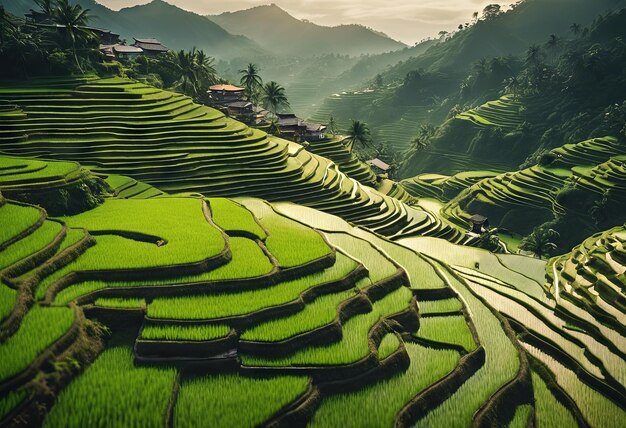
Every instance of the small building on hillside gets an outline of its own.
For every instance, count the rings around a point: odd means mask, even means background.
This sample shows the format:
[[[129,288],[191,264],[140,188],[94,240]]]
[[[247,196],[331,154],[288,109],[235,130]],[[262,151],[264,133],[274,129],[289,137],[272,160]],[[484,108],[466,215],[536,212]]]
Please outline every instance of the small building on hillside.
[[[478,234],[481,234],[487,231],[489,227],[489,223],[488,218],[483,216],[479,214],[474,214],[470,219],[470,224],[471,228],[470,232]]]
[[[232,103],[247,101],[244,88],[228,84],[219,84],[210,86],[207,92],[209,98],[214,105],[221,106],[225,106]]]
[[[376,174],[387,174],[391,168],[391,166],[378,158],[374,158],[374,159],[369,160],[366,162]]]
[[[295,140],[296,138],[300,138],[304,136],[307,128],[305,122],[292,113],[277,113],[278,121],[278,126],[280,130],[280,134],[286,138]]]
[[[250,121],[254,113],[253,108],[253,104],[248,101],[236,101],[225,105],[228,115],[239,119],[245,121]]]
[[[129,46],[121,44],[104,45],[104,44],[100,46],[100,51],[104,53],[107,59],[133,59],[143,54],[143,49],[133,46]]]
[[[304,139],[308,141],[317,140],[322,140],[325,138],[325,134],[327,126],[321,124],[315,123],[305,122],[306,129],[305,132]]]
[[[169,48],[166,47],[159,41],[157,39],[151,38],[142,39],[134,38],[135,42],[132,46],[142,49],[144,54],[150,56],[156,56],[169,51]]]

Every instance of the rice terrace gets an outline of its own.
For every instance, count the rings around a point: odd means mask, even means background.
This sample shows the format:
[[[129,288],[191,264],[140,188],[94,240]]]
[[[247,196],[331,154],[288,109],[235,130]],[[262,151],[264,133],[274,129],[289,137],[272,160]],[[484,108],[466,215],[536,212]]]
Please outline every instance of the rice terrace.
[[[0,427],[626,427],[626,0],[521,0],[511,5],[467,0],[374,2],[244,2],[170,0],[0,0]]]

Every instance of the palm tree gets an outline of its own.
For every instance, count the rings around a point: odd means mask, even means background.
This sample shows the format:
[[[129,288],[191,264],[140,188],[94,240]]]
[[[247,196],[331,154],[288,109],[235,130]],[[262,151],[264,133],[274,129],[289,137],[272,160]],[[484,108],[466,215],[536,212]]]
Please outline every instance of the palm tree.
[[[239,83],[245,87],[247,92],[250,99],[254,101],[259,90],[262,87],[263,83],[262,79],[259,74],[260,68],[255,64],[249,63],[246,69],[243,69],[238,72],[242,75]]]
[[[577,37],[579,36],[582,30],[582,29],[581,25],[577,23],[573,23],[570,27],[570,31]]]
[[[337,131],[337,124],[335,118],[331,115],[330,115],[327,127],[329,132],[332,134],[333,138],[336,137]]]
[[[5,38],[10,29],[14,29],[15,25],[11,19],[8,13],[6,13],[4,6],[0,6],[0,47],[4,46]]]
[[[181,50],[173,54],[170,59],[170,62],[173,66],[180,77],[172,86],[176,89],[180,89],[185,94],[193,97],[197,95],[199,83],[198,74],[198,65],[196,61],[196,49],[194,48],[190,51]]]
[[[285,94],[285,89],[276,82],[272,81],[265,84],[263,88],[263,106],[270,111],[276,115],[277,111],[280,107],[288,107],[289,103]]]
[[[195,56],[194,60],[196,67],[196,74],[201,82],[207,85],[215,83],[217,74],[213,64],[214,62],[214,58],[209,56],[202,50],[195,51]]]
[[[546,42],[546,46],[551,53],[552,60],[554,61],[556,54],[556,53],[560,47],[561,43],[561,39],[557,36],[553,34],[551,34],[548,41]]]
[[[77,44],[96,37],[93,33],[85,28],[91,18],[89,15],[89,9],[84,9],[79,5],[70,5],[68,0],[56,0],[56,6],[53,10],[52,16],[53,22],[64,27],[64,34],[69,43],[72,50],[75,61],[78,68],[82,73],[83,71],[78,60],[77,51]]]
[[[474,72],[475,70],[478,76],[482,75],[486,73],[488,68],[488,62],[486,58],[482,58],[474,64]]]
[[[542,52],[540,47],[537,45],[532,45],[528,48],[527,53],[527,57],[526,62],[531,65],[536,66],[541,63],[542,56]]]
[[[371,142],[371,135],[370,130],[367,124],[363,122],[355,120],[352,120],[351,126],[348,131],[348,135],[345,141],[348,143],[348,149],[351,150],[353,149],[355,143],[357,143],[364,147],[369,146]]]
[[[519,78],[517,76],[513,76],[505,80],[505,91],[512,94],[514,99],[517,99],[518,97],[519,90],[521,85]]]
[[[558,232],[546,226],[540,226],[535,228],[531,234],[523,239],[520,246],[520,249],[532,252],[536,258],[541,258],[545,256],[549,256],[557,247],[557,245],[551,241],[560,236]]]
[[[39,12],[43,15],[49,20],[53,20],[55,12],[55,0],[35,0],[35,5],[39,6],[40,10]]]

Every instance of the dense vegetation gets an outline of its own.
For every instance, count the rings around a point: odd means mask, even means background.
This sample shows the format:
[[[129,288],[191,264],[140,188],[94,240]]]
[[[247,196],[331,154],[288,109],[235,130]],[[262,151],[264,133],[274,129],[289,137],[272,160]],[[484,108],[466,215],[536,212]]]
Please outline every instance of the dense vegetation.
[[[299,144],[237,122],[205,104],[205,87],[220,80],[214,60],[203,50],[185,46],[185,50],[104,65],[92,33],[85,28],[88,12],[64,0],[38,2],[54,22],[73,21],[51,30],[3,13],[0,31],[0,58],[5,80],[0,82],[0,426],[43,426],[402,426],[621,426],[626,418],[626,154],[623,32],[626,10],[605,14],[587,27],[569,22],[574,15],[597,10],[597,3],[554,19],[553,5],[538,19],[534,12],[545,0],[528,0],[507,13],[492,5],[457,32],[395,53],[361,58],[357,63],[372,70],[365,90],[340,94],[329,99],[318,117],[333,115],[326,138]],[[526,55],[486,59],[452,77],[448,68],[476,60],[474,44],[514,18],[526,25],[520,32],[544,29],[551,18],[555,31],[571,26],[571,36],[550,36],[544,46],[531,46]],[[289,104],[284,89],[250,60],[237,67],[232,82],[243,85],[249,97],[274,112]],[[141,16],[168,11],[177,19],[183,12],[160,1],[106,16]],[[393,163],[387,174],[376,174],[361,158],[376,156]],[[337,72],[356,59],[327,56]],[[534,38],[499,40],[512,51]],[[380,123],[355,115],[369,109],[381,113]],[[398,148],[404,138],[412,144],[403,164]],[[393,182],[398,165],[409,179]],[[383,73],[384,61],[405,61]],[[471,220],[486,229],[467,233]]]

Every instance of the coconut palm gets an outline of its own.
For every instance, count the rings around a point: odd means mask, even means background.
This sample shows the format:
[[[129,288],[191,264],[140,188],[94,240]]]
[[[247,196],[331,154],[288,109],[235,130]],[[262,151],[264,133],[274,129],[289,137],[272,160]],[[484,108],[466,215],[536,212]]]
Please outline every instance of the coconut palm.
[[[195,56],[196,74],[198,78],[203,84],[208,85],[215,83],[217,79],[217,73],[214,67],[214,58],[209,56],[202,50],[195,51]]]
[[[249,97],[252,101],[258,95],[259,91],[263,84],[262,79],[259,74],[260,68],[255,64],[249,63],[246,69],[239,70],[239,74],[241,74],[240,84],[244,86]]]
[[[78,60],[77,49],[77,44],[83,43],[95,37],[94,33],[84,28],[91,18],[89,15],[89,9],[84,9],[79,5],[73,5],[69,4],[68,0],[56,0],[56,6],[52,12],[52,19],[54,23],[62,26],[65,38],[71,48],[78,69],[83,72]]]
[[[276,82],[273,81],[266,83],[263,87],[262,99],[264,107],[276,115],[277,111],[280,107],[288,107],[289,103],[285,94],[285,89]]]
[[[370,130],[367,124],[363,122],[357,120],[353,120],[348,131],[348,135],[345,141],[348,143],[348,147],[351,151],[353,148],[355,143],[357,143],[363,147],[366,147],[370,145],[372,140]]]
[[[542,57],[542,53],[541,48],[537,45],[532,45],[528,48],[527,52],[527,56],[526,60],[527,64],[534,65],[532,66],[537,66],[541,63]]]
[[[581,25],[577,23],[573,23],[570,27],[570,31],[574,34],[574,36],[578,37],[582,31],[582,29]]]
[[[181,50],[171,55],[170,62],[176,72],[180,77],[173,85],[174,88],[180,90],[185,94],[193,97],[197,95],[199,86],[198,71],[198,65],[196,61],[196,51],[194,47],[191,51],[187,51]]]
[[[553,61],[561,45],[561,38],[560,38],[554,34],[549,35],[549,39],[546,43],[547,50],[548,49],[551,53],[551,57]]]
[[[39,12],[43,15],[49,20],[53,20],[54,15],[56,6],[56,0],[34,0],[35,4],[40,8]]]
[[[557,245],[552,241],[560,236],[559,233],[552,229],[545,226],[539,226],[534,229],[532,233],[523,239],[519,248],[525,251],[529,251],[534,254],[536,258],[541,258],[545,256],[549,256],[553,251],[557,249]]]
[[[328,126],[327,124],[328,131],[332,134],[333,138],[336,137],[337,131],[337,124],[335,119],[332,115],[329,117]]]

